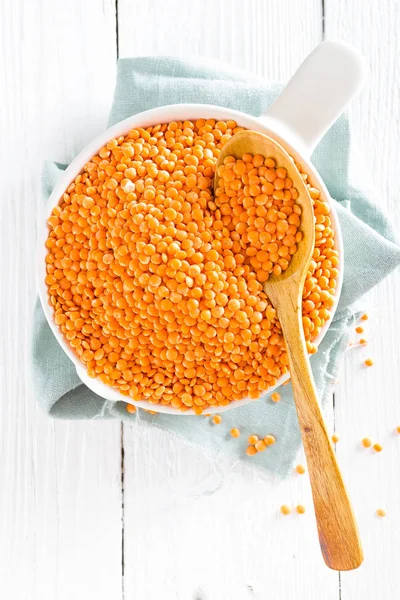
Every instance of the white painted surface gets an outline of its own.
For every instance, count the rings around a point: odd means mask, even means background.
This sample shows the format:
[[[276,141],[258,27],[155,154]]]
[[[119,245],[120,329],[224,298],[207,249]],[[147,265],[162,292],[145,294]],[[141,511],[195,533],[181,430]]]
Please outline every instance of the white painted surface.
[[[365,349],[356,348],[347,355],[336,397],[336,427],[341,439],[338,451],[358,514],[366,559],[363,566],[356,573],[346,573],[341,576],[342,596],[344,600],[379,598],[391,600],[400,597],[400,542],[398,534],[400,523],[399,511],[400,503],[400,436],[392,433],[396,426],[400,424],[400,368],[400,353],[398,337],[400,332],[399,307],[400,278],[398,273],[391,276],[369,295],[371,319],[365,326],[366,336],[372,343]],[[400,27],[400,3],[396,0],[388,0],[383,3],[378,0],[360,3],[349,0],[327,0],[326,5],[326,34],[330,37],[339,37],[358,46],[370,63],[371,72],[369,85],[352,106],[350,116],[363,153],[378,184],[378,198],[394,218],[399,229],[400,225],[399,187],[400,171],[392,166],[400,161],[399,124],[400,106],[400,42],[395,33]],[[360,448],[359,441],[365,434],[382,443],[384,450],[378,455]],[[380,520],[373,516],[378,505],[387,508],[388,519]],[[376,361],[373,369],[364,369],[361,362],[369,355]]]
[[[115,35],[114,2],[72,0],[68,2],[17,0],[10,2],[0,2],[0,36],[1,44],[0,73],[1,223],[0,306],[1,383],[0,430],[0,597],[12,600],[64,600],[90,598],[119,600],[122,596],[121,567],[121,504],[120,469],[121,427],[119,423],[77,423],[55,422],[43,415],[32,393],[29,357],[31,317],[35,295],[33,257],[36,217],[41,206],[40,175],[42,161],[46,156],[62,161],[69,161],[79,148],[104,128],[111,99],[115,64]]]
[[[203,456],[159,432],[140,432],[118,423],[67,423],[50,421],[37,409],[29,380],[30,317],[34,294],[31,249],[35,238],[34,221],[40,204],[39,171],[43,157],[66,162],[104,126],[113,93],[116,51],[116,8],[113,0],[40,0],[0,0],[1,85],[1,212],[0,375],[0,597],[25,600],[105,599],[163,600],[393,600],[400,596],[399,481],[400,439],[391,433],[400,422],[399,384],[399,278],[395,274],[369,296],[371,319],[364,326],[371,345],[349,351],[335,398],[335,420],[340,439],[337,451],[357,510],[366,556],[360,571],[339,575],[326,569],[319,553],[307,476],[293,476],[280,485],[236,465],[232,471],[222,465],[224,484],[214,495],[196,496],[200,489],[215,489],[222,480]],[[118,0],[118,37],[120,56],[155,54],[193,54],[219,58],[271,78],[286,80],[310,50],[322,39],[322,0],[147,0]],[[369,59],[372,70],[370,84],[351,109],[352,124],[380,188],[379,198],[400,224],[398,204],[400,146],[398,140],[400,105],[399,41],[400,3],[396,0],[324,0],[326,38],[341,38],[358,46]],[[277,510],[282,503],[307,505],[305,516],[280,517]],[[385,446],[380,456],[360,447],[360,439],[367,434]],[[372,356],[377,366],[368,370],[361,367],[364,357]],[[380,506],[387,507],[388,517],[380,521],[373,513]],[[124,494],[121,488],[121,440],[124,448]],[[333,424],[332,405],[327,418]]]

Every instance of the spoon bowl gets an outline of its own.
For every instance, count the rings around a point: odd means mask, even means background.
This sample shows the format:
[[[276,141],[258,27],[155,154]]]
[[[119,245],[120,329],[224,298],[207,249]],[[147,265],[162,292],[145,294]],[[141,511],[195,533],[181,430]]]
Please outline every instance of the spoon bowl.
[[[301,222],[299,229],[303,235],[297,246],[297,251],[292,257],[288,267],[278,278],[272,274],[264,285],[265,292],[269,295],[269,290],[277,285],[281,286],[287,279],[292,278],[296,281],[302,278],[303,283],[314,251],[315,234],[313,204],[304,181],[287,151],[277,142],[267,135],[257,131],[245,130],[234,135],[225,145],[218,158],[214,180],[214,192],[218,187],[219,183],[218,168],[228,156],[232,156],[236,159],[240,159],[246,153],[254,155],[258,154],[275,160],[276,164],[286,169],[288,174],[299,194],[296,203],[302,209]]]

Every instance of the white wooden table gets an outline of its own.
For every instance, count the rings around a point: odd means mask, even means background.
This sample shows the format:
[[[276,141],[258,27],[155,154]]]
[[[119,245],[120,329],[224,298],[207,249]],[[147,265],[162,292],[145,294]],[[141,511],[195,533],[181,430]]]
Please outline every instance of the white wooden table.
[[[15,600],[249,600],[393,600],[400,597],[400,438],[392,432],[400,424],[399,277],[394,274],[365,300],[371,316],[366,327],[370,346],[349,351],[327,418],[341,437],[336,449],[358,516],[366,556],[364,565],[356,572],[338,574],[325,568],[319,550],[307,476],[293,476],[279,485],[239,466],[224,475],[224,485],[216,494],[196,496],[197,482],[204,477],[201,489],[212,489],[220,478],[203,456],[157,431],[139,434],[131,426],[113,422],[56,422],[43,415],[35,402],[29,377],[30,320],[35,294],[32,250],[35,239],[35,219],[41,204],[39,174],[44,157],[69,162],[81,147],[104,128],[113,95],[116,58],[146,54],[199,55],[220,58],[254,72],[285,81],[313,47],[325,37],[347,40],[360,48],[371,64],[371,82],[351,108],[352,125],[380,189],[380,200],[399,223],[400,153],[399,143],[400,85],[400,2],[396,0],[0,0],[1,237],[0,360],[0,598]],[[308,508],[304,516],[279,517],[279,506],[302,503]],[[361,448],[360,441],[366,434],[385,447],[380,455]],[[362,368],[367,355],[376,361],[373,369]],[[387,508],[385,520],[374,516],[378,507]]]

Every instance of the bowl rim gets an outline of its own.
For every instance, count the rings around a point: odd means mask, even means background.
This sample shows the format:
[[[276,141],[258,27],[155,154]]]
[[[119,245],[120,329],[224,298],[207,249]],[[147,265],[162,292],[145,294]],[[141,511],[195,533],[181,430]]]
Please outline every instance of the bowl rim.
[[[168,123],[175,120],[193,120],[203,118],[207,119],[234,120],[241,126],[266,133],[278,141],[297,162],[303,165],[313,186],[320,190],[321,194],[331,207],[332,227],[335,233],[335,246],[339,253],[339,273],[334,297],[335,303],[331,310],[331,319],[325,323],[320,332],[312,342],[318,347],[325,336],[334,317],[342,289],[344,264],[342,233],[334,202],[324,183],[309,157],[296,151],[296,140],[287,139],[287,131],[282,135],[273,120],[267,116],[255,117],[239,111],[210,104],[185,103],[160,106],[131,116],[106,129],[85,146],[71,162],[59,179],[46,203],[39,222],[36,249],[36,275],[40,301],[47,321],[58,342],[75,367],[80,380],[95,393],[106,400],[125,402],[147,410],[182,416],[195,414],[192,408],[184,411],[160,404],[153,404],[146,400],[135,400],[122,394],[114,388],[103,383],[98,379],[89,377],[83,364],[74,352],[55,323],[45,280],[46,274],[46,265],[45,258],[47,251],[45,244],[49,230],[47,221],[54,207],[58,205],[62,195],[89,160],[111,139],[127,134],[129,130],[135,127],[146,127],[160,123]],[[233,401],[226,406],[209,406],[206,410],[207,414],[219,413],[254,402],[254,399],[246,398]],[[276,384],[263,393],[258,400],[270,395],[274,390],[288,380],[290,376],[288,372],[279,378]]]

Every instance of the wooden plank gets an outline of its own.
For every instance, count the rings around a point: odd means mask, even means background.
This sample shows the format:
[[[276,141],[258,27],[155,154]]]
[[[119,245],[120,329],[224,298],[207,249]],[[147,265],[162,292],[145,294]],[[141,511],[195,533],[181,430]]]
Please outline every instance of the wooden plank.
[[[320,552],[307,475],[292,475],[280,483],[241,464],[232,465],[220,459],[216,468],[200,453],[161,431],[139,430],[133,426],[124,428],[125,464],[125,596],[147,600],[159,597],[166,599],[220,600],[225,598],[287,600],[333,600],[338,598],[338,574],[325,568]],[[283,503],[293,507],[302,503],[306,508],[307,514],[282,516],[279,509]]]
[[[170,0],[166,3],[155,0],[140,1],[118,0],[119,28],[119,56],[172,55],[184,57],[197,56],[224,60],[237,67],[277,80],[286,81],[294,70],[321,39],[322,31],[322,5],[320,0],[301,0],[294,2],[290,0],[249,0],[245,2],[232,0],[228,3],[223,0]]]
[[[105,125],[113,90],[116,49],[115,38],[115,9],[113,0],[72,0],[66,3],[60,0],[0,2],[1,76],[1,138],[2,174],[1,297],[0,338],[1,342],[0,463],[0,597],[18,600],[117,599],[122,597],[121,561],[120,423],[85,423],[54,422],[41,413],[32,390],[29,352],[32,310],[35,296],[34,273],[35,220],[42,207],[40,188],[40,169],[45,157],[67,162]]]
[[[365,553],[365,564],[355,573],[346,573],[341,576],[341,600],[371,600],[375,598],[397,598],[400,594],[400,574],[397,566],[399,559],[398,531],[400,526],[400,484],[398,474],[400,455],[400,437],[392,432],[400,422],[398,391],[400,385],[398,333],[400,329],[399,306],[400,281],[397,273],[389,278],[365,299],[371,318],[364,325],[365,337],[371,341],[366,348],[356,347],[348,353],[336,396],[336,426],[341,438],[338,448],[339,459],[344,466],[360,524]],[[397,0],[388,0],[384,3],[374,0],[366,3],[361,0],[325,0],[327,38],[339,38],[358,46],[369,62],[371,71],[369,84],[352,106],[350,112],[351,121],[378,192],[378,199],[400,226],[400,214],[398,208],[399,170],[392,167],[400,161],[400,148],[398,141],[400,102],[398,91],[400,83],[398,60],[400,45],[397,34],[400,27],[400,5]],[[362,448],[360,441],[366,435],[384,446],[381,454]],[[378,507],[387,508],[387,519],[380,519],[374,515]],[[368,357],[374,358],[375,366],[370,369],[363,367],[363,361]],[[362,336],[355,335],[356,340]]]
[[[124,426],[125,476],[125,595],[146,600],[161,597],[166,599],[221,600],[227,598],[249,598],[331,600],[338,598],[338,575],[325,569],[319,550],[307,476],[293,476],[280,485],[240,465],[231,468],[222,461],[216,470],[203,455],[178,440],[172,440],[163,432]],[[244,69],[276,79],[286,80],[312,48],[322,39],[321,1],[260,0],[240,1],[207,0],[186,2],[182,0],[135,2],[120,0],[118,4],[120,53],[121,57],[154,54],[187,56],[192,55],[221,59]],[[278,509],[284,503],[293,504],[304,503],[308,509],[305,515],[280,516]],[[223,487],[213,495],[207,493],[220,485],[222,479]],[[331,426],[333,412],[328,410]]]

